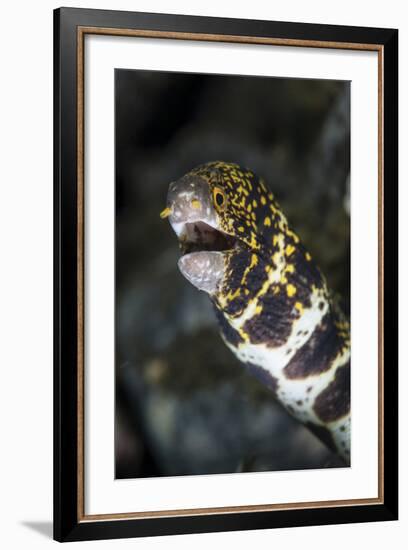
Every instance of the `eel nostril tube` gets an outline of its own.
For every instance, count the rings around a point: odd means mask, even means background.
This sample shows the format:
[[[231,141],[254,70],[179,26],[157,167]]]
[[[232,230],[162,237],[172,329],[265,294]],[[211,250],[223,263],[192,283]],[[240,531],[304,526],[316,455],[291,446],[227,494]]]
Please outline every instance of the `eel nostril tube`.
[[[168,207],[166,207],[160,214],[160,218],[163,219],[164,219],[170,216],[172,212],[172,209]]]
[[[201,203],[198,199],[194,198],[193,200],[192,198],[191,204],[192,208],[197,209],[197,210],[201,208]]]

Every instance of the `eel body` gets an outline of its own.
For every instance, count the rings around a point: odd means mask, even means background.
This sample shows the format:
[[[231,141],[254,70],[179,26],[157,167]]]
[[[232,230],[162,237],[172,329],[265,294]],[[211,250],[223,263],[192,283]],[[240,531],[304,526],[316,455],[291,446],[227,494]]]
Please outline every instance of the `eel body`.
[[[197,288],[207,292],[214,305],[222,337],[225,343],[252,374],[268,387],[290,414],[306,425],[332,450],[350,465],[350,324],[331,296],[324,277],[288,222],[280,207],[262,179],[249,170],[232,163],[212,162],[196,168],[169,186],[167,205],[161,216],[168,219],[179,240],[183,254],[178,264],[183,275]]]

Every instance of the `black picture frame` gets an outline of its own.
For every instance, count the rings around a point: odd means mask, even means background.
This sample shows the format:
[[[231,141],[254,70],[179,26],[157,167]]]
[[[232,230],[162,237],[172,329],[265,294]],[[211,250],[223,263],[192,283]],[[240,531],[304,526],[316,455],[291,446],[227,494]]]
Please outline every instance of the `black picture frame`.
[[[397,397],[398,393],[397,348],[398,323],[397,312],[397,286],[398,212],[397,207],[398,117],[398,30],[389,29],[232,19],[83,9],[59,8],[54,13],[54,318],[54,537],[57,541],[65,541],[272,528],[280,527],[395,520],[398,512],[398,444]],[[382,292],[383,300],[382,332],[384,357],[382,415],[383,436],[382,475],[383,488],[381,499],[376,502],[346,506],[315,507],[311,505],[300,509],[289,509],[149,517],[113,519],[85,519],[81,513],[80,489],[84,479],[79,475],[78,428],[82,424],[77,407],[82,381],[77,369],[83,327],[79,326],[77,311],[82,289],[78,287],[78,267],[81,261],[81,241],[78,237],[78,202],[81,198],[78,186],[78,164],[83,162],[78,152],[81,128],[78,128],[78,57],[78,28],[115,28],[118,34],[125,30],[214,35],[222,38],[230,36],[306,42],[311,46],[334,43],[375,45],[381,50],[383,73],[380,85],[382,96],[382,163],[380,168],[383,180],[383,222],[379,245],[383,248]]]

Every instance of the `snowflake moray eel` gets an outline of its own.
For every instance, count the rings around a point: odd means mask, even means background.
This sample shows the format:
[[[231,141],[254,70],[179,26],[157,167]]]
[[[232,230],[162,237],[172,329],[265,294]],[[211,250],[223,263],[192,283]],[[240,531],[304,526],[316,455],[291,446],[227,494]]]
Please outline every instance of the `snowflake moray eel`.
[[[289,413],[303,423],[346,463],[350,465],[350,325],[330,293],[324,277],[292,228],[265,182],[251,171],[231,163],[211,162],[197,167],[169,186],[167,204],[160,217],[168,219],[179,240],[183,254],[178,263],[181,273],[197,288],[208,293],[214,305],[222,337],[225,343],[253,375],[266,385]]]

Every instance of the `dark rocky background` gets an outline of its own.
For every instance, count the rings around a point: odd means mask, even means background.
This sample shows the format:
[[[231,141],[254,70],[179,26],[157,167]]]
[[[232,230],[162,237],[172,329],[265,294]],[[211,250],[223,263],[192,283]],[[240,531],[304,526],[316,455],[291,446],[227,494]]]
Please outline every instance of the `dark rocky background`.
[[[246,372],[221,341],[208,297],[190,285],[178,271],[176,263],[179,255],[177,241],[168,223],[160,220],[159,214],[165,205],[168,184],[198,164],[213,160],[231,161],[247,166],[265,178],[284,209],[290,221],[322,268],[332,288],[342,296],[344,308],[348,311],[350,290],[348,193],[349,161],[349,83],[334,81],[184,74],[118,70],[115,75],[116,103],[116,421],[115,439],[116,478],[328,467],[338,465],[323,445],[305,428],[289,417],[262,386]]]

